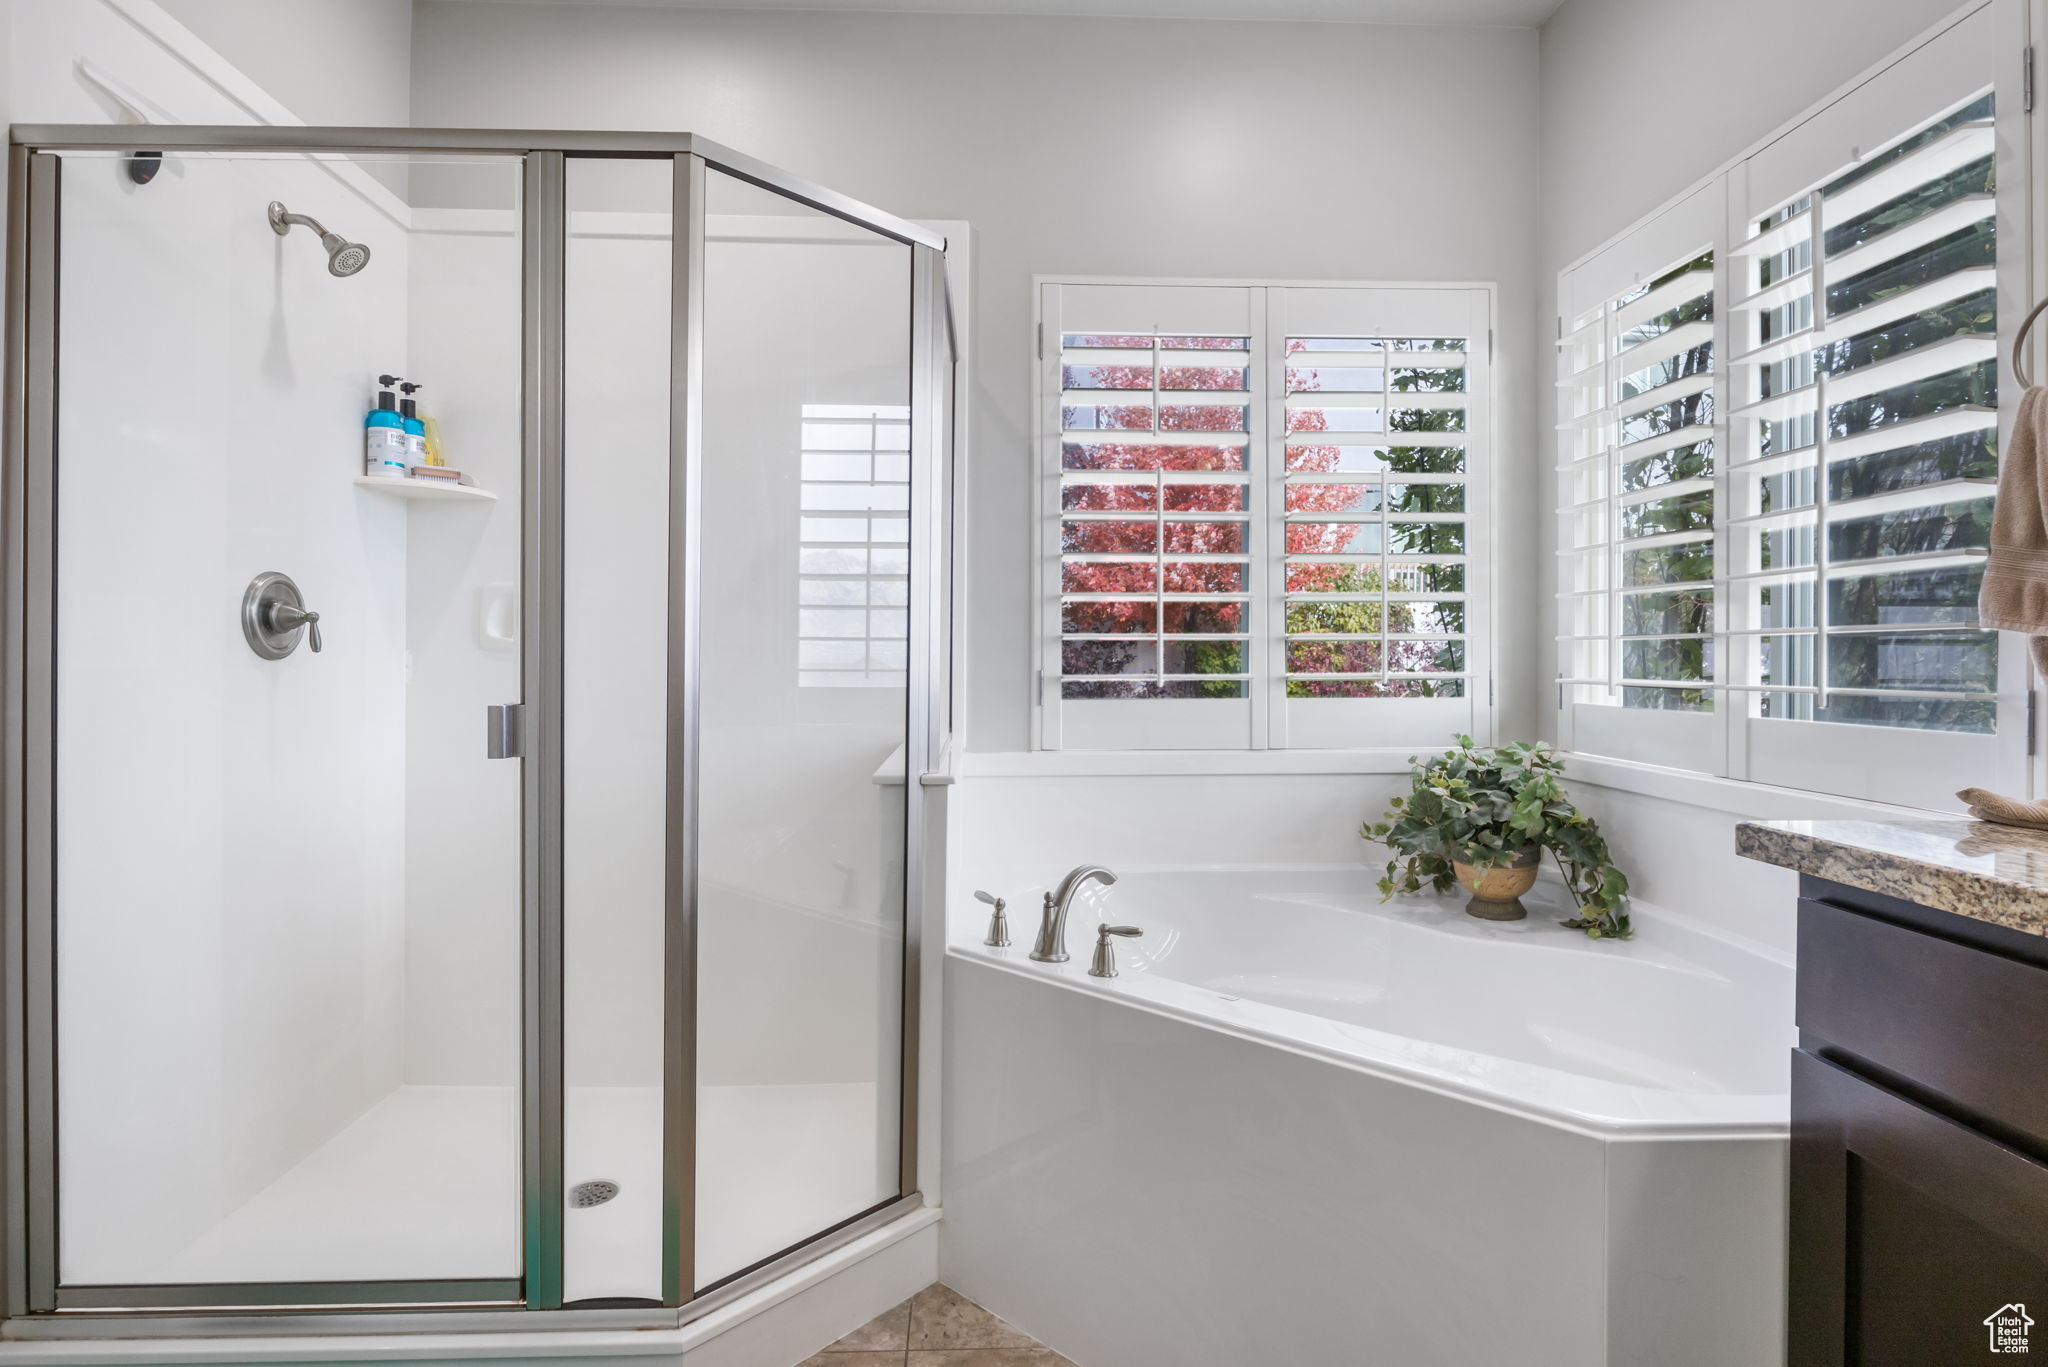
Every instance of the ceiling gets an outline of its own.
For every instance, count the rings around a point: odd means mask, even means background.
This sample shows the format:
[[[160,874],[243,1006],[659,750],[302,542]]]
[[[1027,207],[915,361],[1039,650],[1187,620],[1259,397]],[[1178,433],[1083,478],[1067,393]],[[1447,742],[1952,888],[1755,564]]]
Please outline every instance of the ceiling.
[[[514,3],[632,4],[677,8],[813,11],[867,11],[966,14],[1014,14],[1175,19],[1225,19],[1459,25],[1538,26],[1556,12],[1563,0],[509,0]]]

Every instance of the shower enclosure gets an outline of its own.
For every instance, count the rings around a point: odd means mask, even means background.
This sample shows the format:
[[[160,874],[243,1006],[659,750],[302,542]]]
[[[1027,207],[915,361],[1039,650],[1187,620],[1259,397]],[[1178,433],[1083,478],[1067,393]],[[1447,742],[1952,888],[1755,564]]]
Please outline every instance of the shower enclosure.
[[[675,1324],[915,1207],[921,783],[948,729],[944,502],[954,362],[940,237],[690,135],[243,128],[25,127],[14,132],[4,569],[5,1309],[12,1333],[107,1333],[110,1318],[152,1316],[163,1329],[359,1309],[480,1312],[496,1322]],[[424,421],[372,420],[381,381]]]

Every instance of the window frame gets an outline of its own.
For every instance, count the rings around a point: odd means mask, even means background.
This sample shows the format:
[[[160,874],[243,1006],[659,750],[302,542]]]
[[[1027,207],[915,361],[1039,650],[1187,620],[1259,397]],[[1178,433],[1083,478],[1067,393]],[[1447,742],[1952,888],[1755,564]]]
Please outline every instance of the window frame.
[[[1958,778],[2021,794],[2032,787],[2033,684],[2022,637],[2000,633],[1996,733],[1986,745],[1957,747],[1958,732],[1756,716],[1758,694],[1729,648],[1749,624],[1733,609],[1745,476],[1732,418],[1756,402],[1758,366],[1736,354],[1738,324],[1755,302],[1738,267],[1758,220],[1840,176],[1851,167],[1986,92],[1997,98],[1998,354],[2003,371],[2027,296],[2031,245],[2026,230],[2029,181],[2022,140],[2008,136],[2022,116],[1993,6],[1971,6],[1558,273],[1558,327],[1561,346],[1575,319],[1632,272],[1643,280],[1672,263],[1688,243],[1715,253],[1715,292],[1715,707],[1712,713],[1682,713],[1575,702],[1567,683],[1566,558],[1571,550],[1561,475],[1558,489],[1557,582],[1551,609],[1558,649],[1556,733],[1561,748],[1594,757],[1654,765],[1709,777],[1896,805],[1953,809]],[[1563,424],[1570,396],[1560,377],[1555,467],[1567,464]],[[1997,417],[2001,456],[2011,427],[2010,388]]]
[[[1452,732],[1467,731],[1486,744],[1495,730],[1494,656],[1497,585],[1492,547],[1497,444],[1494,383],[1495,285],[1481,282],[1347,282],[1042,275],[1034,277],[1034,448],[1038,489],[1030,504],[1034,558],[1032,750],[1093,753],[1294,751],[1362,754],[1450,743]],[[1134,322],[1074,317],[1063,309],[1062,292],[1070,288],[1129,290],[1164,312],[1174,292],[1188,291],[1189,310],[1152,318],[1142,330],[1161,335],[1246,336],[1252,376],[1246,475],[1252,494],[1246,697],[1239,699],[1066,699],[1061,689],[1062,335],[1077,332],[1133,331]],[[1465,356],[1465,689],[1463,698],[1289,698],[1285,668],[1286,336],[1386,337],[1465,335],[1470,341]],[[1375,326],[1324,324],[1369,310]],[[1289,305],[1304,311],[1290,327]]]

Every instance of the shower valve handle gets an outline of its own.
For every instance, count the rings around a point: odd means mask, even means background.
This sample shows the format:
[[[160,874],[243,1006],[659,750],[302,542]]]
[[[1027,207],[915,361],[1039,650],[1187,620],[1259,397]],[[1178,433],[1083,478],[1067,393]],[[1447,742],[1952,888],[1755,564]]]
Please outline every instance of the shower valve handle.
[[[307,629],[309,647],[314,654],[322,650],[322,639],[319,627],[320,614],[316,611],[302,609],[282,601],[273,603],[270,612],[270,626],[273,631],[284,633],[303,626]]]

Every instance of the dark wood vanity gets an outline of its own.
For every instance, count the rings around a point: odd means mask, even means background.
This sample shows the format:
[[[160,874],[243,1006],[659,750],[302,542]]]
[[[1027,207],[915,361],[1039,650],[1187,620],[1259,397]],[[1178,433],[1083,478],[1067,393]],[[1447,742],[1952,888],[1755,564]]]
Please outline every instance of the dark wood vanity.
[[[1741,854],[1798,870],[1797,1048],[1792,1057],[1787,1367],[1938,1367],[2048,1352],[2048,833],[1932,819],[1900,824],[1843,822],[1745,824],[1737,834]]]

